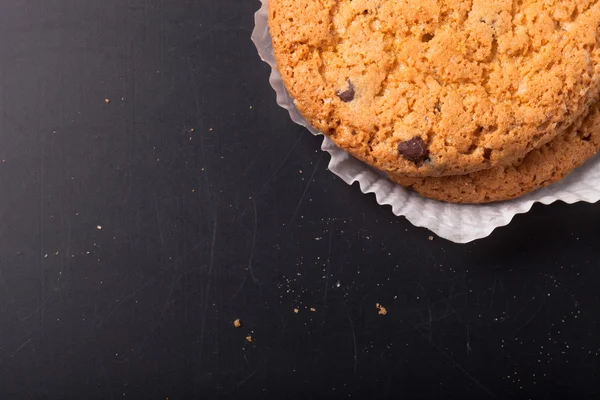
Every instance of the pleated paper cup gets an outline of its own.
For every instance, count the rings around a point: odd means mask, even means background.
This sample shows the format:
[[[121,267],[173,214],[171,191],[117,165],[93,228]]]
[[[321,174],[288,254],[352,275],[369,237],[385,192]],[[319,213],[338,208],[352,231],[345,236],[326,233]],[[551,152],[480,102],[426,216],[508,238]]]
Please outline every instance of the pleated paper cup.
[[[353,157],[338,147],[327,137],[313,128],[302,116],[287,91],[276,66],[268,24],[268,0],[262,0],[262,6],[255,16],[255,26],[252,37],[261,58],[271,66],[270,84],[276,92],[277,103],[288,111],[292,120],[314,134],[323,136],[322,150],[330,154],[329,170],[348,184],[359,183],[360,189],[364,194],[373,193],[380,205],[388,205],[396,216],[407,218],[414,226],[426,228],[441,237],[456,243],[466,243],[489,236],[495,229],[509,224],[515,215],[528,212],[534,204],[538,202],[546,205],[559,201],[571,204],[580,201],[594,203],[600,200],[600,158],[594,157],[562,181],[515,200],[481,205],[467,205],[451,204],[427,199],[412,191],[390,181],[380,172]]]

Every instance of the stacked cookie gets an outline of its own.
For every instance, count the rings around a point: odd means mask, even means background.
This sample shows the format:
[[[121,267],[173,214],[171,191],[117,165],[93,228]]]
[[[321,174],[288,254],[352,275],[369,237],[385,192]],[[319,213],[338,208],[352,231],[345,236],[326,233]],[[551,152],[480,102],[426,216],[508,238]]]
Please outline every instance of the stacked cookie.
[[[585,0],[269,0],[269,21],[276,61],[287,88],[306,119],[349,153],[385,173],[394,181],[433,199],[462,203],[480,203],[512,199],[561,179],[600,150],[600,44],[598,34],[600,23],[600,1]]]

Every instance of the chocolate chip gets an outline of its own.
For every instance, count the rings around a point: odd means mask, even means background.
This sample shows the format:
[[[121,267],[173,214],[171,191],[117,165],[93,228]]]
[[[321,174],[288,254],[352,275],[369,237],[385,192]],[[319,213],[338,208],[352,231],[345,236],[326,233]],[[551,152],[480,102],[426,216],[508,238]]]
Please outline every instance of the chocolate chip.
[[[430,33],[426,33],[421,37],[421,41],[424,42],[430,42],[434,37],[434,35]]]
[[[350,80],[348,79],[347,81],[348,85],[348,89],[344,91],[336,90],[336,95],[344,102],[349,102],[353,100],[354,100],[355,95],[355,91],[354,86]]]
[[[492,149],[485,148],[483,156],[485,160],[491,160],[492,153]]]
[[[428,158],[429,152],[423,139],[419,137],[414,137],[413,139],[403,142],[398,145],[398,150],[401,155],[405,158],[411,161],[416,162],[423,161]]]

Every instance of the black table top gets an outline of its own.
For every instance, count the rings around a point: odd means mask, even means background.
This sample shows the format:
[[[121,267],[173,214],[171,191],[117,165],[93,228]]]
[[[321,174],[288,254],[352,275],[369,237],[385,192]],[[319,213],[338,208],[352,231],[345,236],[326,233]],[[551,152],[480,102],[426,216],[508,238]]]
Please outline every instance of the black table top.
[[[13,0],[0,2],[0,393],[3,399],[84,399],[327,398],[594,398],[599,394],[600,348],[599,206],[589,204],[537,206],[488,238],[468,245],[454,245],[408,223],[327,171],[328,156],[319,150],[321,140],[294,124],[276,104],[268,79],[269,68],[259,60],[250,38],[257,1],[129,0]],[[387,308],[387,315],[378,315],[377,303]]]

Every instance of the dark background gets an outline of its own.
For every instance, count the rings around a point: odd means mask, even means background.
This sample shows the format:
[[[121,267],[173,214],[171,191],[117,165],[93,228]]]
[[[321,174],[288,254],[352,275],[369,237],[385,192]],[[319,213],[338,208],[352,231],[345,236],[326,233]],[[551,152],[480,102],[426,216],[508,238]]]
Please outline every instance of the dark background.
[[[320,141],[290,121],[286,112],[277,106],[268,80],[269,68],[259,60],[250,38],[257,0],[6,0],[0,2],[0,391],[1,399],[77,399],[334,398],[597,398],[599,391],[600,334],[599,207],[590,204],[539,206],[483,241],[457,246],[417,228],[327,171],[328,156],[319,151]],[[378,315],[377,302],[387,308],[388,315]],[[242,328],[233,328],[235,318],[242,319]]]

